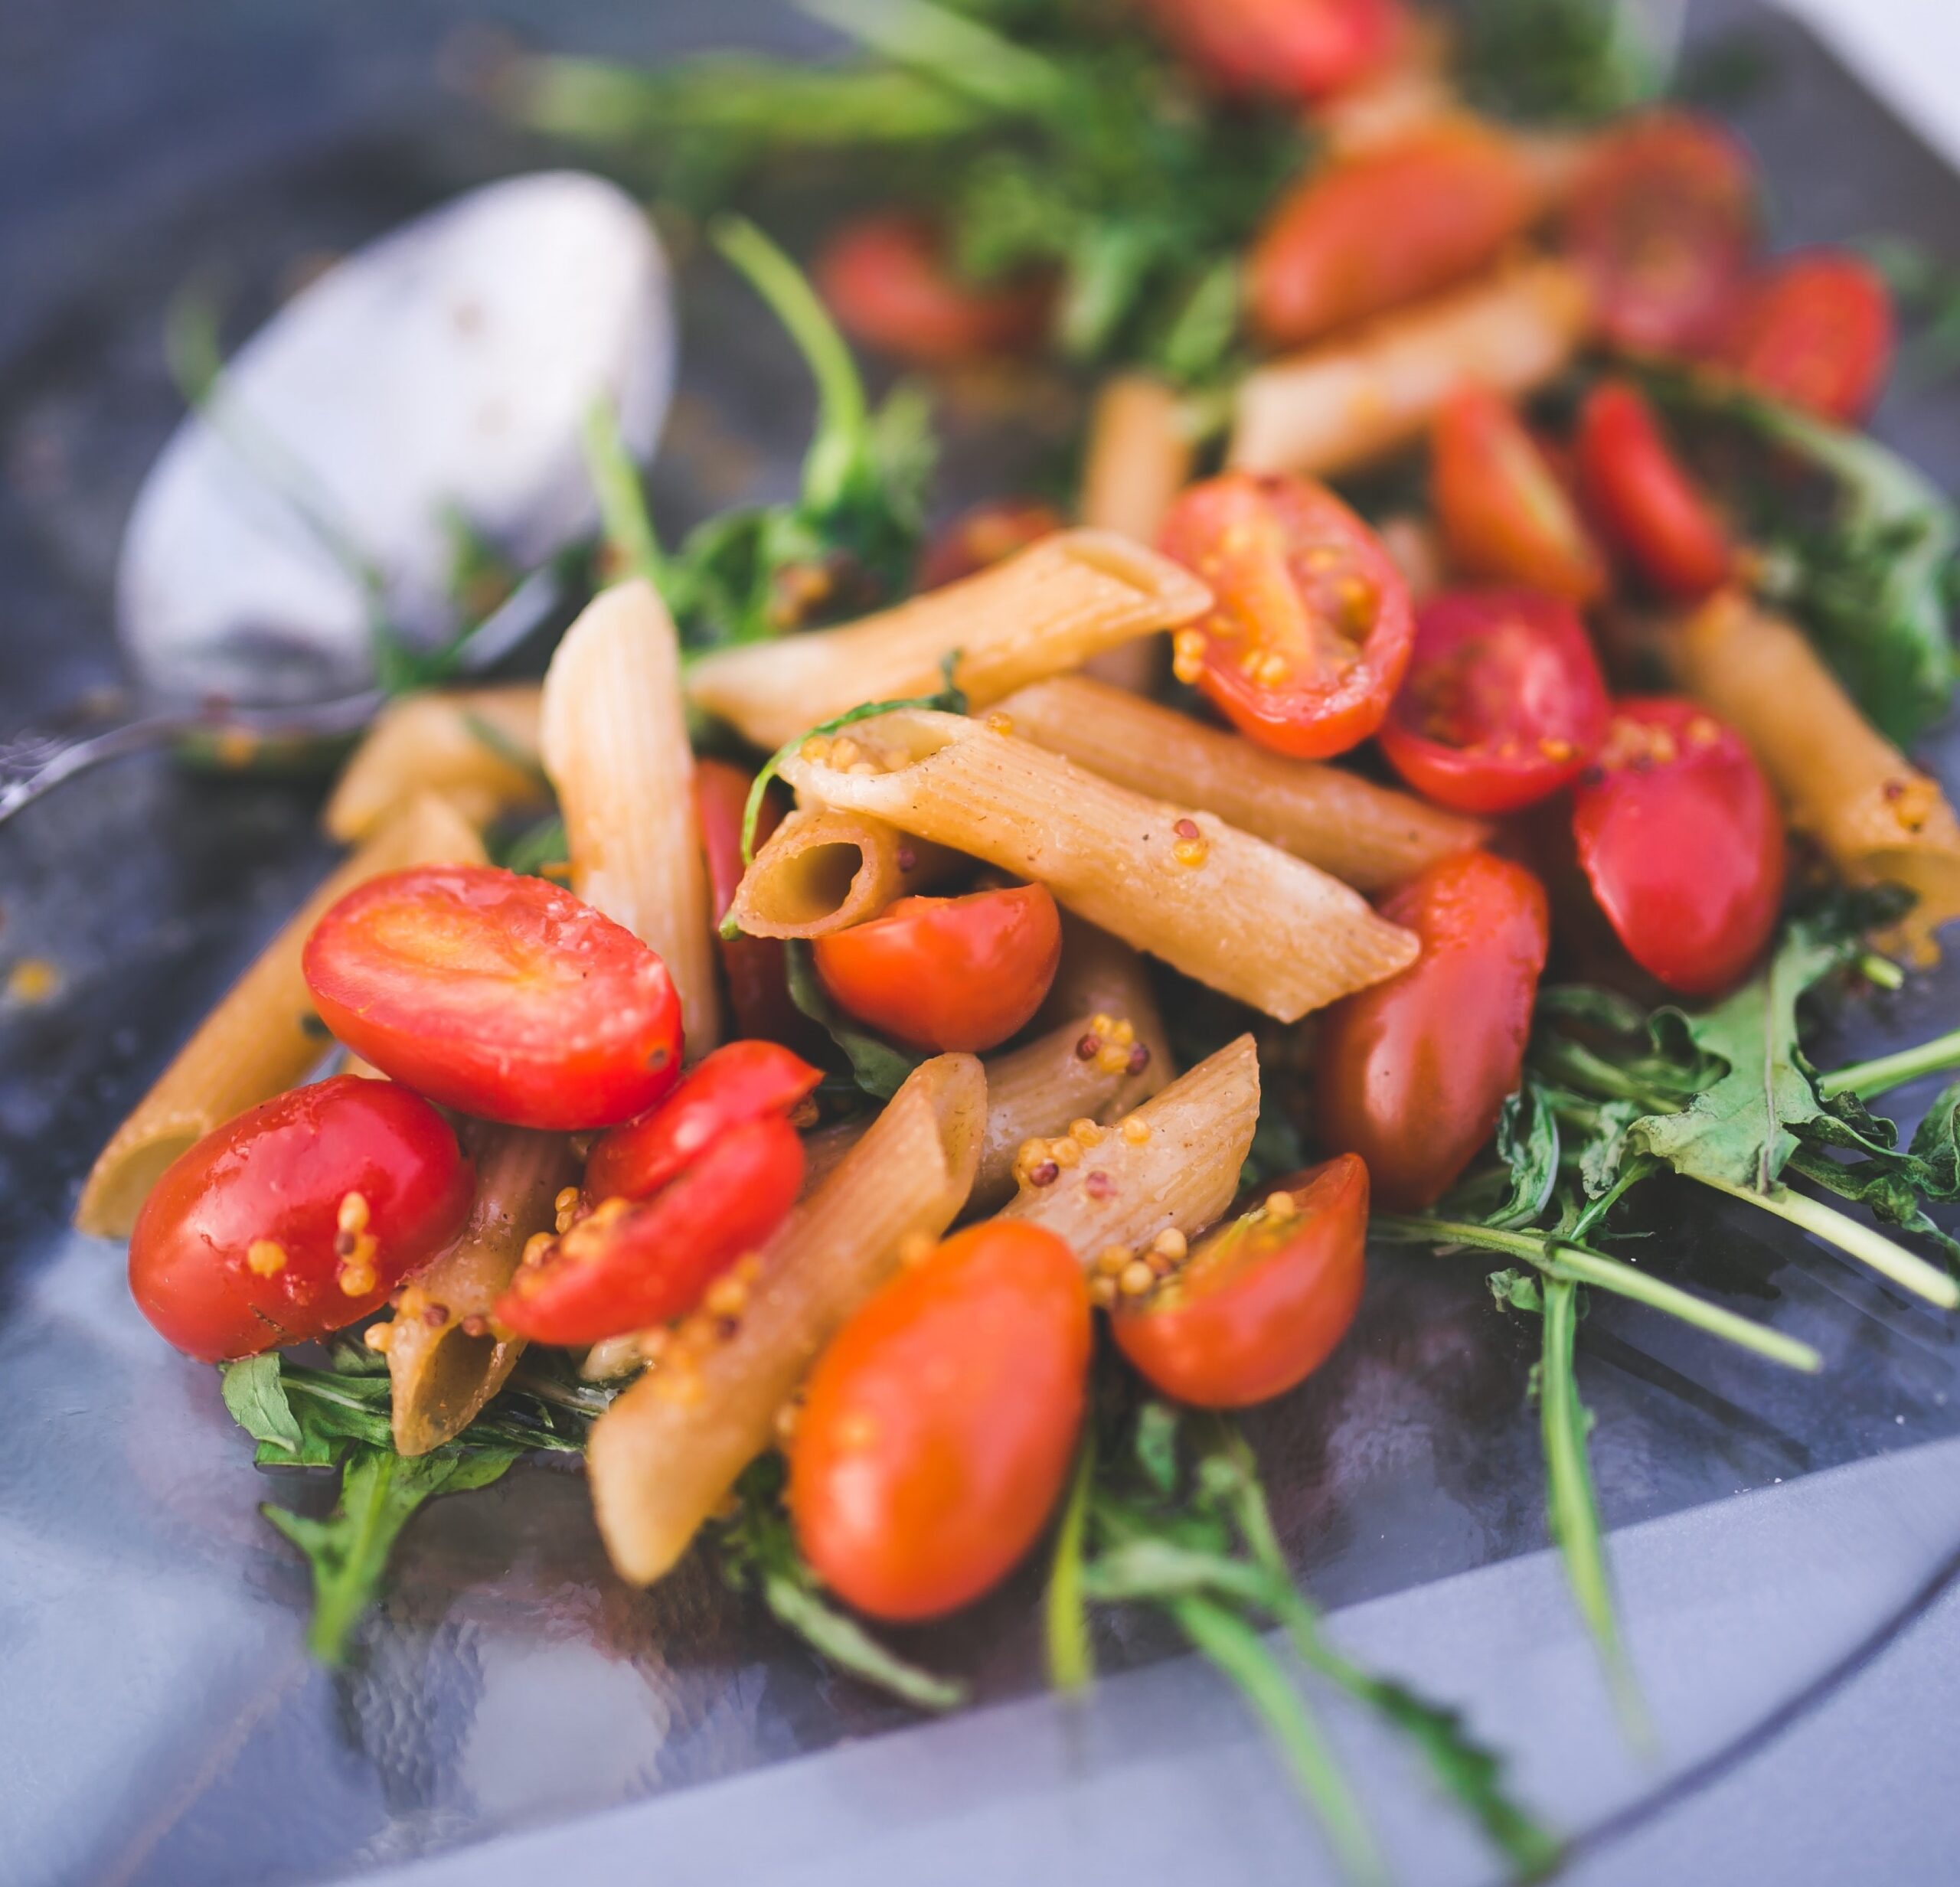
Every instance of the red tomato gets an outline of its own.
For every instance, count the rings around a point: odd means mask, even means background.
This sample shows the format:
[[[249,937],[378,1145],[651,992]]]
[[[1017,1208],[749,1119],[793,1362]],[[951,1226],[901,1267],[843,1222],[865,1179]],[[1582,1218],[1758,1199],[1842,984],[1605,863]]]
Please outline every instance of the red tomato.
[[[1611,344],[1637,351],[1698,352],[1718,343],[1744,279],[1754,243],[1756,190],[1752,161],[1733,136],[1712,122],[1684,113],[1663,111],[1631,119],[1602,136],[1576,183],[1566,223],[1572,256],[1592,286],[1599,323]]]
[[[1629,383],[1607,380],[1594,389],[1582,408],[1576,443],[1579,479],[1587,508],[1605,534],[1648,584],[1668,598],[1690,602],[1706,596],[1729,579],[1736,556],[1721,519],[1674,455],[1646,399]]]
[[[1258,331],[1276,346],[1298,345],[1344,325],[1429,295],[1485,267],[1536,220],[1541,203],[1537,181],[1515,141],[1471,124],[1451,124],[1423,132],[1311,174],[1279,202],[1256,240],[1246,263],[1246,302]]]
[[[473,1199],[474,1175],[447,1123],[430,1103],[395,1083],[343,1075],[281,1095],[237,1117],[200,1141],[166,1170],[149,1196],[134,1228],[128,1257],[132,1293],[146,1318],[175,1347],[208,1363],[318,1338],[368,1316],[462,1229]]]
[[[707,1056],[651,1112],[605,1134],[593,1148],[585,1170],[585,1195],[595,1203],[612,1196],[644,1200],[669,1183],[713,1141],[735,1126],[769,1115],[786,1115],[819,1085],[822,1074],[782,1046],[760,1040],[730,1043]]]
[[[1050,1230],[999,1219],[960,1232],[884,1288],[859,1310],[816,1364],[792,1448],[787,1499],[801,1547],[815,1571],[848,1603],[878,1618],[910,1621],[948,1613],[982,1595],[1005,1575],[1037,1538],[1067,1477],[1084,1407],[1093,1330],[1080,1267],[1067,1245]]]
[[[1313,100],[1344,88],[1382,67],[1400,44],[1408,24],[1398,0],[1145,0],[1160,29],[1182,57],[1214,83],[1229,91],[1256,93],[1302,100]]]
[[[303,972],[322,1018],[335,1037],[366,1061],[432,1099],[470,1114],[517,1125],[564,1131],[609,1125],[645,1110],[671,1087],[681,1069],[682,1023],[678,997],[660,957],[622,926],[545,880],[482,867],[427,867],[384,875],[355,889],[325,914],[305,945]]]
[[[1776,923],[1785,885],[1784,824],[1771,790],[1749,751],[1736,733],[1687,700],[1654,697],[1618,702],[1608,739],[1594,766],[1582,775],[1574,804],[1573,829],[1581,863],[1599,903],[1632,958],[1674,991],[1688,996],[1713,995],[1738,981],[1761,955]]]
[[[1217,599],[1211,613],[1173,638],[1178,679],[1196,683],[1243,733],[1267,747],[1299,758],[1323,759],[1350,749],[1378,729],[1406,670],[1414,629],[1406,583],[1373,532],[1325,488],[1298,477],[1229,472],[1189,488],[1174,504],[1160,535],[1161,550],[1204,578]]]
[[[642,1202],[611,1197],[525,1262],[495,1308],[497,1319],[526,1338],[554,1345],[580,1346],[650,1327],[690,1311],[718,1275],[769,1237],[795,1203],[804,1174],[801,1138],[782,1116],[771,1114],[733,1127],[717,1138],[659,1193]]]
[[[926,547],[920,565],[917,587],[928,591],[977,573],[1063,528],[1066,522],[1054,507],[1037,500],[1008,498],[987,501],[969,508],[951,521]]]
[[[1538,880],[1523,867],[1483,851],[1439,860],[1383,903],[1383,915],[1419,935],[1423,954],[1408,970],[1332,1007],[1323,1027],[1315,1073],[1319,1125],[1326,1144],[1365,1160],[1377,1200],[1392,1210],[1419,1210],[1436,1202],[1489,1138],[1504,1099],[1517,1087],[1548,942],[1547,900]]]
[[[1565,486],[1542,449],[1508,403],[1485,389],[1466,386],[1452,396],[1439,410],[1432,436],[1432,494],[1437,518],[1453,566],[1465,576],[1539,590],[1585,608],[1601,600],[1607,587],[1606,571]]]
[[[934,366],[1024,348],[1039,341],[1047,323],[1052,294],[1046,284],[1021,282],[983,286],[961,281],[952,271],[940,237],[930,224],[901,212],[865,216],[847,224],[825,243],[812,266],[817,287],[841,325],[855,339],[914,362]]]
[[[1027,885],[946,899],[916,896],[897,899],[876,919],[815,939],[812,954],[818,975],[831,997],[851,1015],[907,1046],[937,1053],[985,1050],[1014,1034],[1036,1013],[1054,978],[1060,955],[1060,921],[1053,897],[1042,886]]]
[[[1419,609],[1411,668],[1380,734],[1382,750],[1402,776],[1420,792],[1454,809],[1485,815],[1511,812],[1550,795],[1576,778],[1605,737],[1609,713],[1606,690],[1585,627],[1570,605],[1549,596],[1520,590],[1450,593],[1432,599]]]
[[[735,1027],[743,1036],[814,1046],[815,1028],[789,999],[782,941],[743,935],[717,941]],[[726,914],[742,879],[741,832],[753,776],[743,769],[714,759],[701,758],[695,761],[694,797],[716,921]],[[765,798],[757,823],[755,843],[759,849],[783,817],[781,801],[773,792]]]
[[[1345,1154],[1269,1188],[1264,1203],[1207,1236],[1148,1298],[1120,1301],[1110,1325],[1117,1346],[1155,1388],[1183,1402],[1207,1408],[1240,1408],[1272,1398],[1297,1386],[1331,1353],[1352,1322],[1362,1296],[1369,1199],[1368,1170],[1358,1157]]]
[[[1883,391],[1895,348],[1896,325],[1891,296],[1883,279],[1863,259],[1844,251],[1821,250],[1783,260],[1764,275],[1744,296],[1722,353],[1743,380],[1768,393],[1841,423],[1856,423],[1866,418]]]

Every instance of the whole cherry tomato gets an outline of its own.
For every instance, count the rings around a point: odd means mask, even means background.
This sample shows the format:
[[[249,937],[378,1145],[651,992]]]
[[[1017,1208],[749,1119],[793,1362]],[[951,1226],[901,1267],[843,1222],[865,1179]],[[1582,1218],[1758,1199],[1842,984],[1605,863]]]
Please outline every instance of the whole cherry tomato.
[[[1398,0],[1145,0],[1165,37],[1197,70],[1225,90],[1312,101],[1343,89],[1383,67],[1403,40],[1408,23]]]
[[[1369,1203],[1368,1169],[1357,1156],[1347,1154],[1273,1184],[1261,1204],[1206,1236],[1179,1268],[1144,1298],[1120,1300],[1110,1324],[1117,1346],[1155,1388],[1180,1401],[1204,1408],[1237,1408],[1264,1401],[1292,1389],[1328,1357],[1351,1325],[1362,1298]]]
[[[366,1317],[461,1230],[472,1202],[475,1176],[443,1117],[426,1099],[393,1082],[342,1076],[284,1093],[236,1118],[200,1141],[164,1172],[145,1203],[133,1231],[128,1256],[131,1291],[144,1316],[175,1347],[209,1363],[320,1337]]]
[[[1432,599],[1419,609],[1414,651],[1409,672],[1380,733],[1382,750],[1403,779],[1423,795],[1458,810],[1485,815],[1511,812],[1552,794],[1576,777],[1604,739],[1609,716],[1607,692],[1585,627],[1570,606],[1550,596],[1521,590],[1453,592]]]
[[[1393,1210],[1419,1210],[1436,1202],[1490,1137],[1504,1099],[1518,1085],[1535,995],[1549,945],[1547,899],[1540,882],[1524,867],[1481,851],[1439,860],[1383,903],[1383,915],[1419,935],[1423,954],[1408,970],[1334,1007],[1324,1024],[1315,1072],[1317,1109],[1322,1138],[1331,1148],[1357,1153],[1366,1161],[1377,1202]]]
[[[977,573],[1063,528],[1065,521],[1055,508],[1037,499],[1005,498],[981,503],[961,513],[929,543],[921,558],[917,588],[928,591]]]
[[[1060,920],[1052,896],[1040,885],[1025,885],[945,899],[919,896],[899,899],[874,919],[815,939],[812,954],[818,975],[831,997],[851,1015],[907,1046],[936,1053],[981,1051],[1008,1038],[1033,1017],[1054,979],[1060,957]]]
[[[1604,381],[1589,394],[1582,409],[1577,438],[1578,472],[1586,507],[1608,539],[1653,589],[1670,599],[1691,602],[1706,596],[1729,579],[1736,556],[1721,519],[1673,453],[1646,399],[1628,382]]]
[[[916,1620],[954,1611],[991,1588],[1021,1559],[1039,1535],[1066,1478],[1084,1407],[1093,1329],[1080,1267],[1068,1245],[1051,1230],[998,1219],[960,1232],[884,1287],[859,1310],[816,1363],[792,1447],[787,1499],[801,1547],[815,1571],[848,1603],[880,1618]]]
[[[1351,749],[1378,729],[1407,666],[1414,625],[1406,583],[1375,535],[1325,488],[1299,477],[1229,472],[1191,487],[1176,501],[1161,531],[1160,548],[1205,579],[1216,599],[1212,612],[1173,638],[1178,678],[1196,683],[1243,733],[1266,746],[1298,758],[1327,758]]]
[[[1723,358],[1751,386],[1841,424],[1861,422],[1877,403],[1889,374],[1896,341],[1896,322],[1890,293],[1882,276],[1864,260],[1846,251],[1821,250],[1780,260],[1752,286],[1743,299],[1722,351]]]
[[[385,1073],[446,1106],[511,1125],[567,1131],[609,1125],[643,1111],[673,1086],[681,1070],[681,1024],[678,999],[661,958],[624,928],[547,880],[482,867],[427,867],[384,875],[357,888],[328,910],[305,944],[302,970],[322,1019],[338,1040]]]
[[[1785,880],[1785,852],[1782,820],[1767,781],[1740,736],[1690,701],[1670,697],[1642,697],[1616,703],[1607,740],[1575,793],[1573,828],[1581,864],[1600,906],[1634,960],[1672,989],[1688,996],[1713,995],[1738,981],[1761,955],[1778,919]]]

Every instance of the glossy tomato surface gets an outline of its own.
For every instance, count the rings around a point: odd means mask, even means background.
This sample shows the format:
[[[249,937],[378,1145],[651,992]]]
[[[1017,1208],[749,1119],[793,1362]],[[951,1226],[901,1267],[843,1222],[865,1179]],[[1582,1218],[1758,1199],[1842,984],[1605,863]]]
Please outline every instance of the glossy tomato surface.
[[[1753,284],[1741,303],[1722,351],[1723,358],[1746,383],[1767,393],[1840,423],[1856,424],[1867,416],[1883,390],[1896,346],[1896,320],[1890,289],[1873,265],[1847,251],[1820,250],[1781,260]]]
[[[1191,487],[1177,501],[1161,532],[1160,548],[1200,576],[1214,591],[1214,610],[1174,638],[1179,679],[1193,680],[1242,732],[1270,749],[1299,758],[1323,759],[1347,751],[1377,730],[1406,671],[1414,630],[1407,583],[1370,529],[1325,488],[1298,477],[1229,472]]]
[[[198,1143],[167,1169],[149,1195],[134,1227],[128,1256],[131,1291],[146,1318],[175,1347],[208,1363],[317,1338],[367,1317],[461,1229],[472,1203],[475,1177],[446,1121],[430,1103],[397,1084],[344,1075],[282,1095],[234,1119]]]
[[[815,1026],[795,1008],[788,995],[784,949],[781,939],[740,935],[716,940],[735,1027],[742,1035],[814,1047],[817,1039]],[[725,916],[743,875],[741,834],[753,775],[727,762],[702,756],[694,762],[694,795],[715,919]],[[754,843],[759,850],[784,815],[781,798],[774,791],[765,797],[757,822]]]
[[[819,1575],[848,1603],[876,1617],[900,1621],[952,1611],[991,1588],[1022,1558],[1039,1536],[1066,1478],[1084,1409],[1092,1334],[1087,1293],[1075,1255],[1054,1232],[1022,1223],[996,1220],[960,1232],[886,1286],[859,1311],[816,1364],[792,1445],[787,1499],[802,1550]]]
[[[1785,831],[1779,808],[1760,769],[1738,735],[1687,700],[1645,697],[1618,702],[1606,743],[1575,794],[1573,829],[1581,864],[1599,903],[1633,959],[1677,993],[1691,996],[1715,994],[1740,980],[1766,948],[1779,914],[1785,874]]]
[[[1408,23],[1398,0],[1144,0],[1168,41],[1200,72],[1225,90],[1311,101],[1342,90],[1381,67],[1402,42]]]
[[[305,946],[303,972],[323,1022],[339,1040],[379,1069],[434,1100],[472,1115],[516,1125],[567,1131],[610,1125],[643,1111],[671,1088],[680,1073],[682,1043],[680,1004],[662,960],[631,932],[546,880],[482,867],[427,867],[386,875],[356,888],[325,914]]]
[[[1406,971],[1334,1006],[1325,1017],[1315,1075],[1321,1137],[1330,1149],[1357,1154],[1367,1163],[1376,1203],[1395,1211],[1420,1210],[1439,1199],[1490,1137],[1504,1099],[1517,1087],[1549,939],[1547,899],[1538,879],[1523,867],[1485,852],[1468,852],[1432,865],[1382,903],[1383,915],[1419,935],[1423,954]]]
[[[1380,734],[1382,751],[1410,785],[1442,805],[1481,815],[1512,811],[1550,795],[1576,777],[1604,739],[1609,714],[1607,691],[1585,626],[1570,603],[1526,589],[1449,592],[1427,601],[1418,611],[1414,651],[1407,675]]]
[[[1125,1355],[1157,1389],[1189,1405],[1217,1409],[1248,1406],[1292,1389],[1328,1356],[1351,1324],[1363,1294],[1369,1200],[1368,1171],[1360,1157],[1346,1154],[1321,1166],[1274,1183],[1260,1205],[1204,1238],[1181,1268],[1135,1304],[1122,1301],[1111,1318],[1112,1334]]]
[[[1055,508],[1038,500],[1008,498],[988,501],[971,508],[951,521],[928,544],[919,566],[918,588],[929,591],[975,574],[998,563],[1063,528],[1066,521]]]
[[[1648,400],[1631,383],[1609,380],[1593,389],[1582,407],[1576,445],[1579,478],[1586,508],[1608,540],[1647,584],[1667,599],[1697,601],[1726,583],[1735,567],[1736,553],[1720,515],[1675,455]]]

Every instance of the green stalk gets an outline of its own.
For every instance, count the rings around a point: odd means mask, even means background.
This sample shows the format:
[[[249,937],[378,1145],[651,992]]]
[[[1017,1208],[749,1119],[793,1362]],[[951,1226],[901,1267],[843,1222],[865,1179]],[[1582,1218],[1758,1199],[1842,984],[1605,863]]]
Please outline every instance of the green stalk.
[[[645,579],[658,592],[664,591],[667,574],[665,563],[648,514],[639,472],[626,448],[613,407],[603,400],[595,402],[586,414],[583,429],[583,442],[588,473],[599,502],[605,540],[627,572]]]
[[[1093,1424],[1086,1431],[1073,1481],[1057,1533],[1044,1606],[1047,1657],[1050,1685],[1057,1690],[1072,1693],[1083,1690],[1095,1674],[1083,1584],[1083,1549],[1096,1458]]]
[[[995,112],[1030,115],[1054,109],[1062,103],[1065,90],[1060,75],[1050,62],[972,20],[925,0],[796,0],[801,10],[898,64],[931,77],[953,93]]]
[[[1650,1156],[1643,1154],[1626,1158],[1615,1182],[1607,1192],[1590,1202],[1573,1224],[1570,1235],[1573,1243],[1583,1242],[1595,1226],[1599,1223],[1628,1190],[1656,1171],[1660,1163]]]
[[[1818,1090],[1826,1099],[1852,1092],[1867,1102],[1920,1076],[1960,1067],[1960,1030],[1956,1030],[1913,1047],[1841,1068],[1816,1077]]]

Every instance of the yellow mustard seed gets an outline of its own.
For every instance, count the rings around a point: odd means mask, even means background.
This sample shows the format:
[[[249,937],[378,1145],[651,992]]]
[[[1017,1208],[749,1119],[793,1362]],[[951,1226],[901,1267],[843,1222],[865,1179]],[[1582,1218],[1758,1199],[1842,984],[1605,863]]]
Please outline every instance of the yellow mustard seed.
[[[1132,1145],[1141,1145],[1148,1142],[1151,1137],[1152,1131],[1149,1123],[1137,1115],[1131,1115],[1122,1121],[1119,1130],[1122,1140]]]
[[[1179,864],[1192,868],[1201,866],[1208,857],[1208,844],[1203,840],[1180,840],[1172,848],[1173,857]]]
[[[1176,1262],[1183,1261],[1188,1255],[1189,1246],[1186,1235],[1181,1230],[1174,1226],[1168,1227],[1157,1235],[1152,1244],[1152,1251]]]
[[[1011,717],[1006,713],[997,711],[986,715],[983,724],[988,731],[1001,736],[1011,736],[1014,732],[1014,723]]]
[[[339,1202],[337,1214],[337,1229],[342,1232],[358,1236],[367,1231],[371,1221],[370,1207],[364,1196],[358,1191],[348,1191]]]
[[[1080,1162],[1083,1149],[1073,1139],[1059,1138],[1050,1143],[1047,1157],[1057,1164],[1066,1169],[1073,1167]]]
[[[371,1264],[351,1260],[341,1266],[338,1274],[338,1281],[342,1291],[351,1298],[364,1296],[374,1291],[377,1281],[376,1275]]]
[[[1096,1066],[1099,1072],[1106,1075],[1122,1074],[1128,1070],[1131,1052],[1120,1045],[1111,1043],[1099,1050],[1096,1058]]]
[[[1085,1117],[1070,1121],[1069,1136],[1080,1145],[1086,1148],[1093,1148],[1100,1144],[1104,1137],[1102,1129],[1091,1118]]]
[[[1119,1275],[1132,1261],[1134,1255],[1129,1247],[1121,1244],[1112,1244],[1103,1249],[1097,1255],[1095,1262],[1096,1270],[1102,1275],[1113,1276]]]
[[[272,1277],[284,1269],[288,1262],[288,1255],[280,1244],[269,1239],[260,1239],[252,1241],[247,1249],[247,1264],[254,1275],[262,1277]]]
[[[394,1339],[394,1327],[392,1322],[382,1322],[371,1325],[364,1333],[363,1340],[366,1347],[371,1350],[384,1354],[390,1350]]]
[[[1091,1280],[1089,1288],[1089,1293],[1092,1301],[1096,1307],[1107,1311],[1113,1308],[1117,1300],[1118,1288],[1116,1279],[1111,1277],[1098,1275]]]
[[[1125,1297],[1139,1297],[1150,1290],[1156,1280],[1148,1264],[1139,1260],[1128,1265],[1118,1279],[1119,1288]]]
[[[1135,1030],[1133,1024],[1128,1018],[1117,1020],[1107,1032],[1109,1040],[1113,1046],[1126,1048],[1132,1045],[1135,1040]]]
[[[716,1317],[738,1317],[746,1307],[749,1293],[747,1286],[735,1276],[724,1275],[710,1285],[702,1299],[703,1309]]]
[[[1297,1204],[1292,1193],[1281,1188],[1273,1192],[1265,1201],[1265,1209],[1267,1216],[1271,1219],[1285,1221],[1296,1216],[1298,1210]]]

